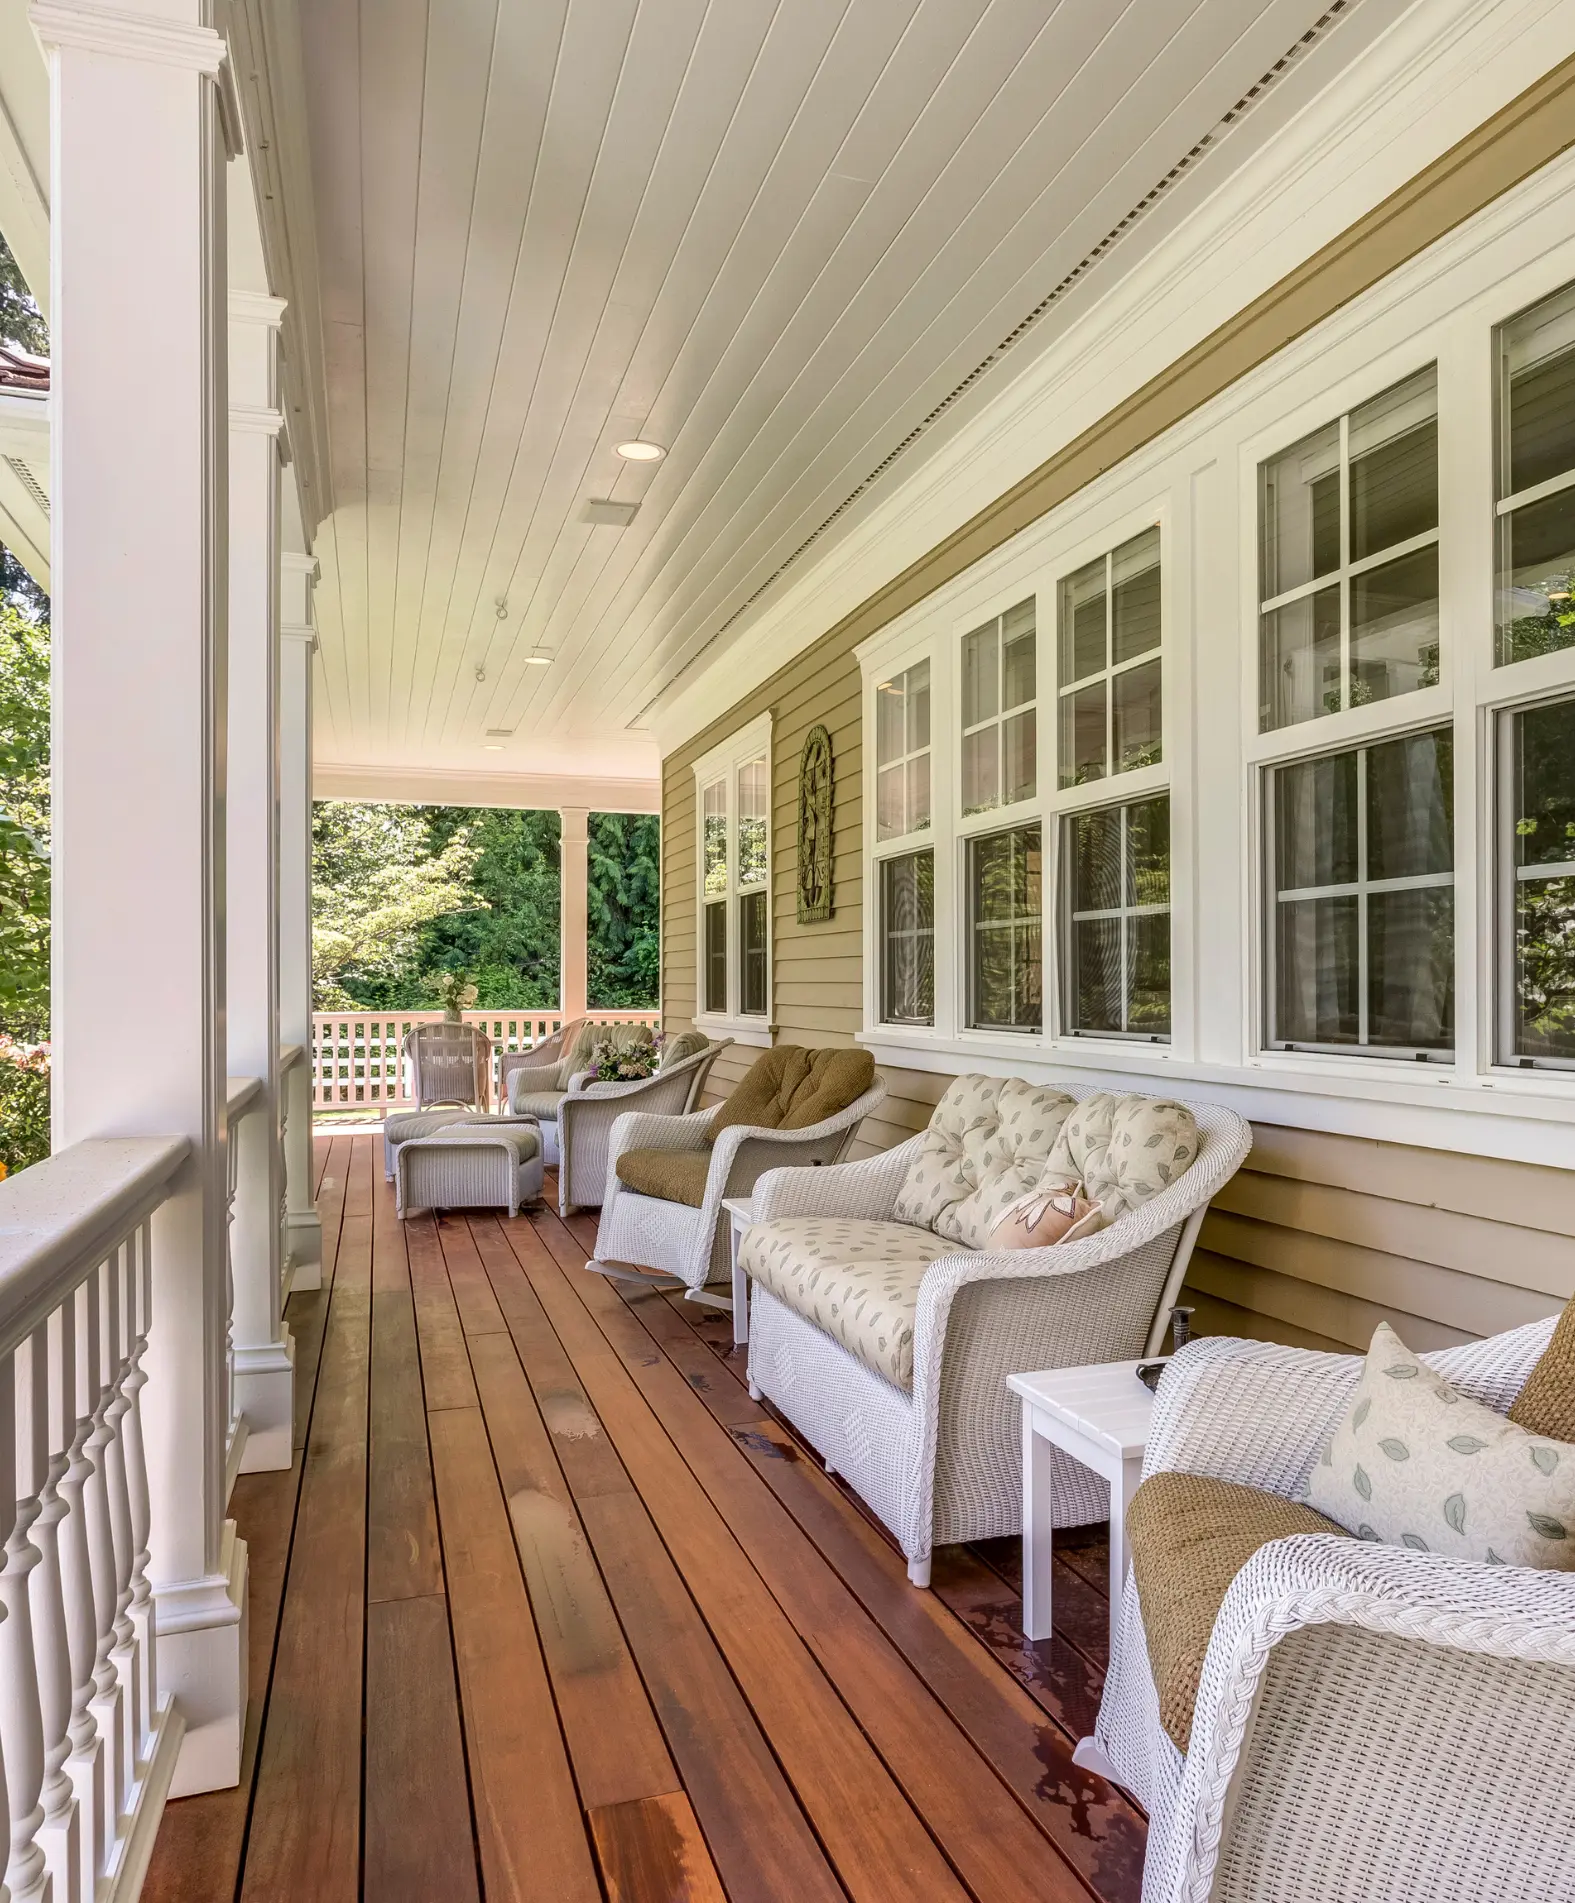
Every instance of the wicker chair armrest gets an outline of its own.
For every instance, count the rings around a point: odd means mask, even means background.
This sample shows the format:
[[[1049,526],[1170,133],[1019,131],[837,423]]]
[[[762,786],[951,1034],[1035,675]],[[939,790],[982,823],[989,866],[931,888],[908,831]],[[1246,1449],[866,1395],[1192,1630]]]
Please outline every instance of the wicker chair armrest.
[[[708,1146],[710,1128],[719,1106],[686,1115],[669,1115],[622,1110],[615,1119],[610,1144],[609,1161],[610,1167],[624,1151],[646,1147],[688,1151],[703,1150]]]
[[[923,1139],[917,1136],[892,1149],[858,1161],[811,1168],[784,1167],[767,1171],[757,1181],[752,1195],[756,1222],[802,1216],[828,1216],[867,1220],[891,1220],[897,1195]]]

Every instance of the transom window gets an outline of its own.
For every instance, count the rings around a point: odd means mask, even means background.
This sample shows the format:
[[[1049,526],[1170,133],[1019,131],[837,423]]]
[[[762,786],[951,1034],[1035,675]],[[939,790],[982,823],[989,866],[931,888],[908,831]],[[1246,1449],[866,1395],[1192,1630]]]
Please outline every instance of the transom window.
[[[1501,916],[1505,940],[1501,952],[1501,1059],[1520,1066],[1575,1067],[1575,699],[1501,715],[1500,857],[1506,877]]]
[[[1439,674],[1437,409],[1437,366],[1429,366],[1259,466],[1260,591],[1260,730],[1269,731],[1438,684]]]
[[[1063,821],[1062,1004],[1064,1027],[1069,1034],[1131,1037],[1159,1041],[1170,1036],[1170,801],[1164,796],[1076,814]]]
[[[926,659],[877,685],[875,706],[877,839],[884,840],[929,828],[931,817],[930,730],[930,663]]]
[[[1155,764],[1162,758],[1161,603],[1161,531],[1155,526],[1081,568],[1060,583],[1058,622],[1059,781],[1063,789]]]
[[[1279,1049],[1346,1050],[1422,1058],[1448,1056],[1454,1041],[1454,882],[1452,737],[1448,728],[1401,737],[1276,768],[1267,775],[1270,908],[1269,1044]]]
[[[969,934],[971,946],[969,1023],[976,1028],[1035,1031],[1042,1026],[1042,853],[1040,824],[1034,823],[968,841]]]
[[[700,881],[700,1012],[717,1018],[766,1018],[769,1013],[770,965],[769,943],[770,799],[769,728],[760,722],[696,766]]]
[[[935,918],[933,849],[883,859],[880,866],[880,1013],[883,1023],[933,1025],[935,1005]]]
[[[1510,663],[1575,645],[1575,356],[1575,286],[1569,286],[1529,309],[1497,331],[1498,395],[1498,663]]]
[[[962,809],[967,815],[1033,798],[1037,790],[1036,671],[1035,602],[1030,598],[965,636],[962,648]]]

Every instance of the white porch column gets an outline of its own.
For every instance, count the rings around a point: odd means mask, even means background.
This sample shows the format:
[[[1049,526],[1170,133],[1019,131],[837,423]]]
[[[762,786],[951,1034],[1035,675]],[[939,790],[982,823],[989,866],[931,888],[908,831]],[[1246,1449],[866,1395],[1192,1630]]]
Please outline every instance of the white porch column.
[[[560,808],[560,1007],[565,1021],[583,1016],[587,1008],[588,968],[588,810],[578,808]]]
[[[151,1503],[150,1574],[156,1617],[157,1698],[176,1698],[187,1727],[173,1787],[177,1794],[236,1783],[246,1696],[246,1550],[224,1518],[225,1130],[223,823],[227,588],[224,180],[217,86],[224,50],[200,0],[165,0],[157,16],[117,0],[37,0],[30,13],[51,67],[51,224],[53,309],[53,941],[54,1145],[122,1134],[184,1134],[194,1146],[154,1224],[153,1320],[143,1407]]]
[[[310,554],[287,548],[282,555],[281,588],[279,862],[279,1036],[310,1051],[312,1026],[311,892],[312,884],[312,681],[316,636],[312,618],[311,591],[318,564]],[[311,1064],[303,1059],[285,1077],[285,1281],[291,1290],[315,1290],[321,1286],[322,1231],[313,1196]]]
[[[227,1044],[229,1073],[262,1081],[261,1103],[230,1132],[238,1151],[230,1235],[233,1286],[232,1347],[235,1414],[244,1427],[240,1472],[289,1468],[293,1441],[293,1344],[282,1317],[281,1205],[285,1174],[279,1140],[278,825],[279,767],[278,724],[280,531],[280,436],[284,419],[278,403],[278,339],[284,301],[249,291],[229,292],[229,693],[226,840]]]

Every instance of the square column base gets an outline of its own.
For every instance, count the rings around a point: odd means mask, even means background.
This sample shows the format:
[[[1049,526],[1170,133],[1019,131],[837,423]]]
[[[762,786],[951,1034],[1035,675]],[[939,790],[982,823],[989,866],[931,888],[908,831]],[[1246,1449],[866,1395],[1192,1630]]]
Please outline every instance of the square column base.
[[[318,1213],[314,1210],[287,1213],[284,1226],[284,1280],[287,1293],[316,1291],[321,1288],[322,1226]]]
[[[233,1397],[235,1412],[246,1424],[246,1437],[238,1467],[240,1473],[289,1469],[293,1457],[294,1341],[287,1327],[281,1342],[233,1349]]]
[[[234,1521],[225,1521],[219,1573],[155,1590],[158,1701],[172,1698],[185,1724],[168,1794],[172,1798],[238,1785],[248,1692],[247,1545],[237,1536]]]

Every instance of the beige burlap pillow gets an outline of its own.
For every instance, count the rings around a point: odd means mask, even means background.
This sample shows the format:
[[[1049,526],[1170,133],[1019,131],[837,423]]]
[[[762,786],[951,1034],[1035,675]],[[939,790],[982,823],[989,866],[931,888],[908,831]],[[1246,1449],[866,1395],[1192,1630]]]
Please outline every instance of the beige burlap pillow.
[[[1536,1435],[1460,1393],[1404,1346],[1393,1330],[1381,1322],[1374,1335],[1362,1378],[1348,1411],[1310,1477],[1311,1506],[1363,1538],[1481,1561],[1575,1571],[1575,1446]]]

